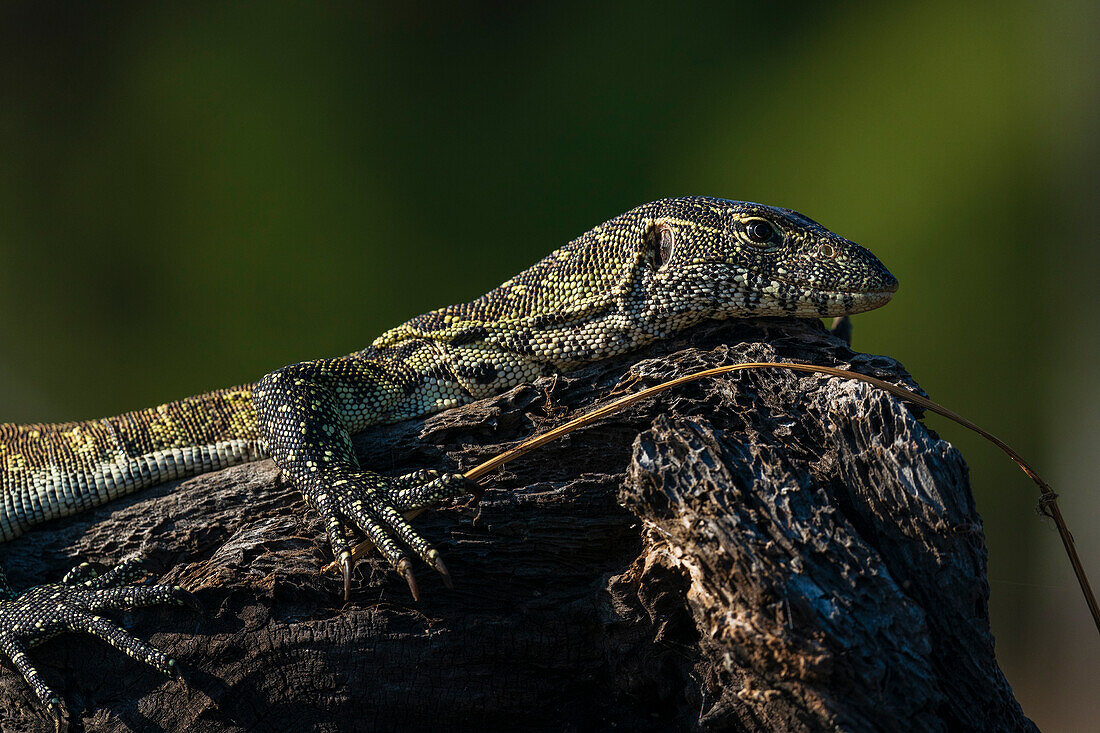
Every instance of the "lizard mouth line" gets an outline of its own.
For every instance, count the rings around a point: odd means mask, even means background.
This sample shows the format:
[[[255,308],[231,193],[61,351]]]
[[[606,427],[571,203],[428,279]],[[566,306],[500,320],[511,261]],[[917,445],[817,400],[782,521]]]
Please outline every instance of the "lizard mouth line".
[[[883,297],[888,298],[892,297],[896,293],[896,289],[885,290],[865,291],[826,291],[825,294],[830,297],[839,296],[845,296],[875,298]]]
[[[816,289],[811,285],[777,279],[775,281],[783,285],[803,291],[803,295],[815,294],[819,297],[824,297],[830,299],[839,299],[848,297],[865,298],[891,298],[898,289],[897,283],[891,287],[872,290],[824,290]]]

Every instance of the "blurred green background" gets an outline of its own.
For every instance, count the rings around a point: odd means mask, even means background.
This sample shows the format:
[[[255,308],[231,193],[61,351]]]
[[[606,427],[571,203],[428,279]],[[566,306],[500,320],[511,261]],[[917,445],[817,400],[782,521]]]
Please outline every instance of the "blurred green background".
[[[793,207],[876,251],[903,283],[893,304],[855,320],[855,347],[900,358],[931,395],[1016,445],[1054,483],[1094,581],[1100,581],[1100,508],[1092,467],[1100,392],[1092,373],[1100,348],[1096,319],[1100,263],[1093,224],[1098,165],[1097,6],[1084,0],[1055,4],[1016,1],[981,3],[790,2],[705,4],[559,2],[539,8],[505,2],[459,7],[406,2],[373,9],[344,2],[223,4],[10,2],[0,6],[0,421],[28,422],[98,417],[256,378],[288,362],[355,351],[384,329],[426,309],[475,297],[591,226],[646,200],[692,192]],[[1079,731],[1096,725],[1100,645],[1052,527],[1034,514],[1035,489],[1003,455],[952,425],[929,420],[964,451],[989,538],[993,620],[999,658],[1025,710],[1042,728]]]

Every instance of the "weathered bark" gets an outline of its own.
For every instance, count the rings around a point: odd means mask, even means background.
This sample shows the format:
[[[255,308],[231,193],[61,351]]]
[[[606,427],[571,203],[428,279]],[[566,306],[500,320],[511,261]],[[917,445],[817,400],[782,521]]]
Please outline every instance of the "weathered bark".
[[[421,571],[422,601],[413,603],[403,582],[376,560],[362,564],[350,604],[341,604],[339,580],[316,573],[327,557],[319,522],[267,461],[162,487],[32,533],[0,549],[12,583],[24,585],[57,577],[80,557],[110,563],[138,552],[166,570],[160,579],[192,589],[208,609],[202,619],[176,608],[132,613],[130,629],[186,662],[192,693],[87,637],[62,637],[34,650],[34,659],[91,730],[273,730],[584,729],[885,730],[1031,730],[996,663],[987,612],[986,552],[961,455],[918,422],[914,409],[862,383],[770,370],[727,375],[673,390],[519,459],[494,479],[479,506],[463,501],[415,520],[442,551],[458,585],[449,592],[429,570]],[[903,368],[891,359],[857,354],[814,322],[764,321],[711,324],[670,343],[432,417],[374,429],[356,438],[365,465],[396,474],[420,467],[470,467],[537,430],[556,424],[614,393],[720,364],[765,360],[799,360],[846,367],[913,387]],[[7,669],[0,674],[0,726],[6,731],[53,729],[22,680]]]

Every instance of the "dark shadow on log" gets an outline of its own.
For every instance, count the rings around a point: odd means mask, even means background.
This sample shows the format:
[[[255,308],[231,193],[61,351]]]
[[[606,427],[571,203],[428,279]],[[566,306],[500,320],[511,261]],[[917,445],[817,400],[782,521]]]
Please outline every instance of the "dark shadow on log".
[[[413,604],[403,581],[374,559],[360,566],[350,604],[340,602],[340,580],[317,574],[327,555],[319,522],[266,461],[158,488],[40,530],[0,548],[16,588],[58,577],[79,558],[113,563],[139,552],[165,571],[160,579],[192,589],[208,609],[203,619],[177,609],[152,609],[127,616],[131,630],[184,661],[193,690],[190,694],[93,639],[63,636],[34,650],[36,662],[90,730],[592,730],[616,726],[621,730],[1032,730],[995,661],[987,611],[986,551],[962,456],[920,423],[914,409],[863,383],[771,370],[738,373],[683,386],[519,459],[493,480],[480,506],[462,501],[415,520],[443,553],[458,585],[450,592],[426,567],[419,572],[423,599]],[[813,321],[764,320],[707,325],[666,344],[428,418],[374,429],[356,438],[365,466],[396,474],[422,467],[470,467],[538,430],[551,427],[615,394],[713,366],[747,361],[794,360],[844,367],[915,387],[903,368],[891,359],[855,353]],[[0,675],[0,726],[4,731],[53,730],[22,680],[6,668]]]

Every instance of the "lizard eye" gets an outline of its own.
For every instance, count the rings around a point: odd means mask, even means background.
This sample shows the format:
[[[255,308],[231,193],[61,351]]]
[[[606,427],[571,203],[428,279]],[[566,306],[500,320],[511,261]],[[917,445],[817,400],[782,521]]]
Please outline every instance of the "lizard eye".
[[[657,267],[661,269],[671,258],[675,248],[675,232],[669,224],[662,223],[657,226],[654,231]]]
[[[765,220],[759,219],[749,221],[745,224],[744,229],[745,235],[752,243],[760,245],[766,244],[772,241],[775,236],[775,230],[773,226]]]

